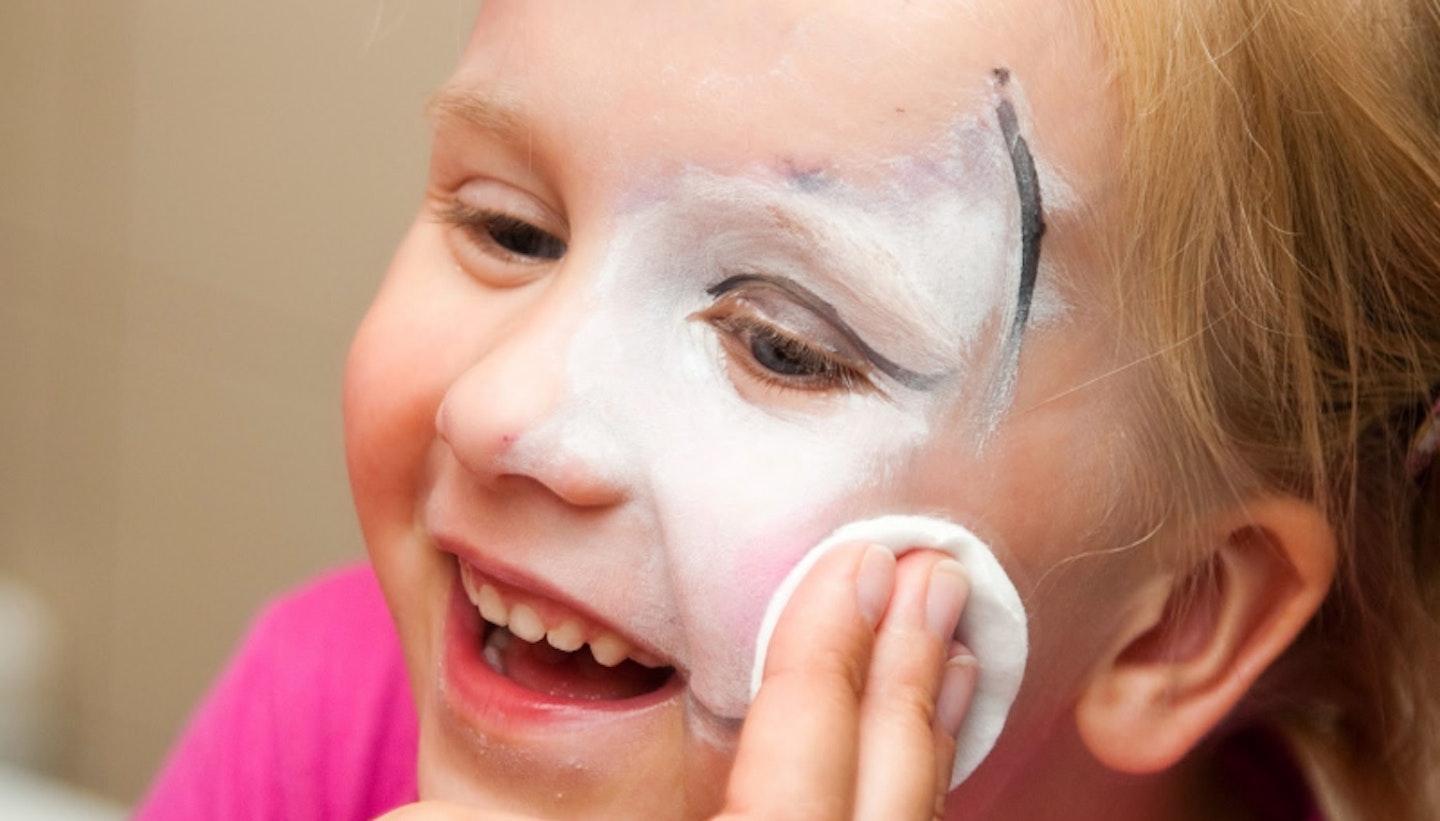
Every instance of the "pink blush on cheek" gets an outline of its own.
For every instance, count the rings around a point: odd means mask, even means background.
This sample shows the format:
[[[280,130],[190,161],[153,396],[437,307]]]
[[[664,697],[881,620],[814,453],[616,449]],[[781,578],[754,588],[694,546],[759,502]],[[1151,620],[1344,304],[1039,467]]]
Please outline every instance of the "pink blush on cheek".
[[[687,583],[695,629],[688,658],[689,686],[695,701],[705,707],[705,713],[737,721],[744,717],[751,699],[750,688],[758,635],[772,597],[793,569],[834,526],[834,517],[807,510],[803,516],[792,516],[769,525],[748,539],[742,536],[724,545],[719,554],[711,552],[704,565],[691,565]]]
[[[773,595],[787,575],[816,544],[833,530],[836,522],[844,521],[837,504],[830,509],[780,525],[739,548],[724,590],[720,591],[720,610],[724,615],[724,629],[728,640],[752,650],[761,621]]]

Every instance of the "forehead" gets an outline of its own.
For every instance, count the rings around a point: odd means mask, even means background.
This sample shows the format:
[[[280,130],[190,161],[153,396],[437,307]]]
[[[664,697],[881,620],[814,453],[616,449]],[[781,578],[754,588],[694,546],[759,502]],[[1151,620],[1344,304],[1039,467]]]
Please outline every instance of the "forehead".
[[[1006,69],[1024,91],[1033,146],[1072,183],[1094,165],[1091,148],[1104,124],[1095,114],[1102,75],[1081,21],[1068,3],[1033,0],[862,2],[843,0],[670,0],[576,3],[559,0],[491,0],[485,4],[450,91],[466,91],[489,109],[481,115],[523,131],[527,149],[551,163],[555,173],[580,172],[591,178],[663,171],[665,165],[701,166],[724,172],[762,165],[794,175],[828,173],[864,182],[896,157],[942,152],[956,120],[975,116],[991,105],[995,70]]]

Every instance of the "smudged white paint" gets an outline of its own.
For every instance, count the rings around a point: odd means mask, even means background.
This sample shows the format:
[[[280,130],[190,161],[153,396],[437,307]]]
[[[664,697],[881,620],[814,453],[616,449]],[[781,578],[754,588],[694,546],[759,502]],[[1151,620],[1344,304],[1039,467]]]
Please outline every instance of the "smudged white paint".
[[[638,186],[613,223],[614,238],[594,277],[588,311],[565,359],[566,390],[550,416],[523,434],[509,458],[584,465],[626,488],[623,531],[645,558],[632,579],[597,578],[592,570],[558,561],[542,569],[549,580],[577,594],[608,603],[607,614],[682,667],[694,698],[719,716],[742,717],[747,705],[757,629],[770,596],[805,553],[839,523],[904,506],[889,493],[942,414],[968,402],[984,417],[984,398],[998,378],[1000,345],[1014,313],[1020,263],[1019,209],[1013,173],[991,110],[958,122],[935,156],[901,157],[885,163],[883,183],[864,185],[824,176],[788,177],[765,171],[723,174],[696,168]],[[827,300],[870,346],[905,369],[945,377],[926,392],[879,380],[878,391],[783,401],[729,363],[717,328],[694,316],[714,302],[705,290],[731,275],[758,273],[789,278]],[[992,420],[980,419],[970,433],[979,447]],[[1054,300],[1044,272],[1036,299]],[[1038,306],[1031,319],[1056,313]]]

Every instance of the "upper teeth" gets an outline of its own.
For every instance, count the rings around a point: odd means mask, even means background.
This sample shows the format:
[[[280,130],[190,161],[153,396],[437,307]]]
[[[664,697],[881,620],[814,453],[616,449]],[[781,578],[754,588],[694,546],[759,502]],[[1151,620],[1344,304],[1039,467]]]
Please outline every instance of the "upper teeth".
[[[548,625],[537,608],[524,602],[508,603],[496,587],[477,578],[469,566],[461,562],[461,578],[467,596],[485,621],[506,628],[515,636],[532,644],[542,640],[558,650],[572,653],[588,643],[592,655],[598,663],[612,668],[628,658],[644,666],[654,668],[665,666],[664,662],[637,648],[612,631],[583,623],[574,616],[563,617]]]

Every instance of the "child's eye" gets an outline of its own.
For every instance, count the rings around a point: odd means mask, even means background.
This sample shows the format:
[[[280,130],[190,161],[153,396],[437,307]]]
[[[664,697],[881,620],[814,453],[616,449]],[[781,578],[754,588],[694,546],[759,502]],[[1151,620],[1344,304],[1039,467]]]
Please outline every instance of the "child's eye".
[[[714,320],[715,326],[727,332],[733,340],[732,347],[740,347],[752,362],[766,373],[756,374],[764,381],[798,389],[818,391],[841,389],[849,391],[864,383],[864,376],[854,368],[835,357],[779,330],[748,317],[729,317]]]
[[[710,308],[696,315],[717,329],[730,362],[742,368],[746,375],[766,385],[815,392],[864,390],[871,385],[863,359],[838,332],[825,326],[824,321],[765,288],[727,292]],[[805,327],[805,335],[791,329]]]
[[[562,257],[566,249],[565,243],[557,237],[515,217],[499,214],[487,214],[475,228],[482,230],[487,239],[507,252],[523,257],[539,260],[556,260]]]
[[[440,210],[439,217],[442,222],[458,230],[475,249],[503,262],[528,264],[556,261],[564,256],[568,246],[564,240],[522,218],[455,199]]]

